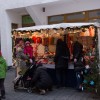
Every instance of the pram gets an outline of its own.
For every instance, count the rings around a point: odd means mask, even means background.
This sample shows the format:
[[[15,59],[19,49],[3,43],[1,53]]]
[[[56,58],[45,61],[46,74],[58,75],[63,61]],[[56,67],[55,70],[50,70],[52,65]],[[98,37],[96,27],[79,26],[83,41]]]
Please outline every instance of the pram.
[[[77,90],[82,91],[83,91],[83,82],[84,78],[83,74],[85,69],[84,63],[83,62],[79,62],[79,61],[75,63],[75,69],[77,82],[77,88],[76,86]]]
[[[31,93],[32,91],[31,86],[31,82],[35,71],[36,67],[41,66],[43,65],[41,63],[37,63],[40,61],[35,61],[34,63],[30,65],[30,66],[24,74],[25,75],[21,75],[19,71],[19,76],[17,80],[16,81],[15,83],[14,81],[14,90],[22,89],[26,89],[28,93]]]

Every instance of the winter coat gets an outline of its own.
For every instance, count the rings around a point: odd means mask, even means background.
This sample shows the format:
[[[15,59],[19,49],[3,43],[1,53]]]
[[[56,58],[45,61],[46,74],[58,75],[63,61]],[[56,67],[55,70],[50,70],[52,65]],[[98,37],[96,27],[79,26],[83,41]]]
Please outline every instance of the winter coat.
[[[69,48],[68,47],[66,43],[62,41],[60,42],[62,43],[57,44],[56,48],[56,52],[54,60],[55,64],[55,68],[58,69],[59,68],[63,69],[68,68],[68,63],[70,56]]]
[[[23,51],[19,46],[18,49],[16,53],[17,66],[23,68],[27,67],[26,66],[26,60],[30,59],[29,58],[27,55],[23,53]]]
[[[47,74],[46,68],[40,67],[39,66],[36,70],[32,80],[33,83],[35,83],[35,86],[42,89],[43,88],[47,88],[51,86],[52,86],[52,80],[48,73]]]
[[[83,45],[77,41],[73,44],[73,58],[76,58],[78,61],[83,55]]]
[[[7,67],[6,61],[1,55],[0,58],[0,79],[5,78],[6,77]]]
[[[24,52],[27,56],[28,54],[31,59],[33,56],[33,48],[30,44],[30,46],[25,46],[24,51]]]

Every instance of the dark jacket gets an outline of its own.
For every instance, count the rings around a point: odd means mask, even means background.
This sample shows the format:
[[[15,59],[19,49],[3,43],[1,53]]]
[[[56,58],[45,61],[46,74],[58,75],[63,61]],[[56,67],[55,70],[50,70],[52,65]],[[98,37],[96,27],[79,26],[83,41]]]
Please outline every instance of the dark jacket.
[[[83,55],[83,45],[77,41],[73,44],[73,58],[76,58],[78,61]]]
[[[52,86],[52,80],[48,73],[47,74],[46,68],[43,68],[43,65],[42,67],[38,67],[36,70],[32,80],[32,83],[34,83],[36,87],[43,89],[47,88]]]
[[[54,60],[55,64],[55,68],[57,69],[60,68],[65,68],[63,69],[68,68],[68,63],[70,56],[69,48],[68,47],[66,43],[61,40],[58,40],[57,43],[56,48],[56,52]]]

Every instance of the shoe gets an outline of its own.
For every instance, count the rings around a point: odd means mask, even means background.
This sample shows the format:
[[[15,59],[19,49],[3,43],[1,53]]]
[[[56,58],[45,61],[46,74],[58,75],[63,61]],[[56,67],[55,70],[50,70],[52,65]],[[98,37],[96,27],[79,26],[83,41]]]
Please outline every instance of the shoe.
[[[5,96],[0,96],[1,100],[3,99],[7,99],[6,98]]]
[[[40,94],[43,95],[47,92],[44,90],[40,90]]]

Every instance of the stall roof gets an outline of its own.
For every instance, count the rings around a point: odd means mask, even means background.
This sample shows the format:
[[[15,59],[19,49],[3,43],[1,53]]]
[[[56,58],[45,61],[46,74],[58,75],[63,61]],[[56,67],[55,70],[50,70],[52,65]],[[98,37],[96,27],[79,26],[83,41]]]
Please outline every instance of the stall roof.
[[[74,27],[78,27],[90,25],[94,25],[98,27],[100,27],[100,23],[61,23],[59,24],[46,25],[41,25],[29,27],[19,28],[15,30],[18,31],[22,31],[27,30],[25,31],[34,30],[47,29],[60,28],[65,28],[69,27],[73,28]]]

